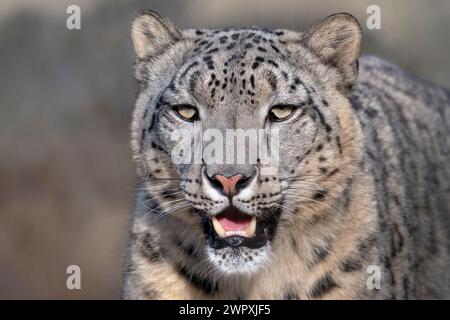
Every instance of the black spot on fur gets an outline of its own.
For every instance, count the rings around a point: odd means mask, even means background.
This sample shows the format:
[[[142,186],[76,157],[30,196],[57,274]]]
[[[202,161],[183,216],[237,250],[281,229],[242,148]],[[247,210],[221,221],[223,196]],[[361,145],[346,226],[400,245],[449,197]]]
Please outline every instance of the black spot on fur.
[[[230,50],[234,48],[235,47],[235,43],[230,43],[226,48],[226,49]]]
[[[146,134],[146,130],[144,128],[142,131],[140,144],[140,148],[142,149]]]
[[[273,91],[275,91],[277,88],[277,77],[270,71],[268,71],[268,79],[267,79]]]
[[[324,189],[324,190],[317,191],[313,196],[312,199],[317,200],[322,200],[327,195],[328,191]]]
[[[369,118],[374,118],[378,115],[378,111],[372,108],[363,108],[364,112],[366,113]]]
[[[204,49],[206,50],[210,48],[213,44],[213,42],[209,42],[205,47]]]
[[[326,273],[324,276],[315,282],[310,290],[309,296],[312,298],[318,298],[326,294],[330,291],[338,286],[334,279],[332,277],[330,273]]]
[[[404,276],[402,283],[403,287],[404,297],[405,300],[409,299],[410,286],[410,282],[407,276]]]
[[[192,244],[186,244],[181,241],[182,240],[177,240],[177,244],[183,251],[187,256],[191,257],[195,257],[197,256],[194,245]]]
[[[153,128],[156,121],[156,115],[157,114],[153,113],[151,122],[149,127],[148,128],[148,132],[152,132],[151,131]]]
[[[215,49],[212,49],[208,51],[207,50],[207,54],[209,54],[219,51],[219,49],[217,48],[213,48]]]
[[[147,259],[151,262],[155,262],[159,260],[161,257],[160,251],[158,250],[158,246],[153,237],[150,233],[146,233],[143,237],[141,241],[141,254]]]
[[[334,175],[338,172],[340,171],[338,170],[340,169],[336,168],[330,172],[327,176],[328,177],[330,177]]]
[[[360,260],[360,259],[352,257],[347,257],[343,259],[339,265],[339,269],[343,272],[347,273],[357,271],[361,269],[362,268],[362,264]]]
[[[200,290],[201,290],[207,294],[209,294],[217,292],[219,288],[218,288],[217,284],[207,279],[208,278],[201,277],[196,274],[192,272],[187,270],[185,266],[179,266],[178,270],[181,275],[189,282],[194,285],[194,286]]]
[[[181,79],[185,77],[188,72],[194,67],[198,65],[198,63],[199,62],[195,61],[189,65],[183,72],[180,76]]]
[[[358,250],[363,258],[367,256],[370,251],[374,246],[376,243],[376,236],[374,233],[366,238],[359,241],[357,247]]]
[[[292,289],[288,289],[284,294],[283,296],[283,300],[298,300],[300,299],[296,292]]]
[[[274,61],[269,59],[268,61],[267,59],[267,63],[272,65],[277,68],[280,66]]]
[[[145,301],[146,300],[153,300],[158,298],[159,294],[159,292],[157,290],[149,288],[144,289],[146,290],[142,292]]]
[[[250,77],[250,81],[252,88],[255,88],[255,79],[253,73]]]
[[[327,123],[323,114],[315,105],[311,107],[318,116],[321,123],[324,127],[327,133],[331,132],[332,130],[331,126]]]
[[[176,197],[170,192],[166,190],[165,190],[163,191],[162,191],[161,195],[164,199],[171,200],[175,199]],[[156,170],[153,172],[157,173]]]
[[[262,47],[258,47],[257,50],[261,52],[267,52],[267,50],[266,49]]]
[[[313,248],[313,258],[312,265],[315,265],[323,261],[329,256],[330,252],[330,247],[328,243],[327,245],[323,246],[317,246]]]
[[[278,53],[280,53],[280,50],[274,45],[272,44],[270,45],[273,50]]]
[[[211,56],[209,55],[204,57],[203,58],[203,59],[207,64],[208,69],[213,70],[214,68],[214,63]]]
[[[391,242],[391,256],[394,257],[402,250],[404,243],[403,237],[397,224],[395,222],[392,227]]]
[[[336,143],[340,154],[342,154],[342,147],[341,143],[340,138],[339,136],[336,136]]]

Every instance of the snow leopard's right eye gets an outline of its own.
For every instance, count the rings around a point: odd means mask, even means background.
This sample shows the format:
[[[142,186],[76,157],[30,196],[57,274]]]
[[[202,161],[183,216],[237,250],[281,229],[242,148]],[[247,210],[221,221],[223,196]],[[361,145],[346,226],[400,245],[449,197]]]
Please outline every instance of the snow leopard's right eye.
[[[180,117],[184,120],[189,121],[194,121],[198,120],[198,111],[196,107],[189,105],[178,105],[173,107],[173,109],[177,114]]]
[[[297,108],[296,106],[292,105],[277,105],[273,107],[272,107],[269,114],[272,121],[280,122],[288,119],[294,114]]]

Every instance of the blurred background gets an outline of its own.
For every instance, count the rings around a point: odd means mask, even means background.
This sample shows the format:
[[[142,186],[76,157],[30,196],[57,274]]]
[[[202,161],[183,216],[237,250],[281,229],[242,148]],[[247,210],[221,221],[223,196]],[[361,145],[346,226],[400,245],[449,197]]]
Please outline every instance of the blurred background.
[[[60,0],[0,0],[0,298],[70,299],[75,298],[120,298],[121,273],[126,246],[136,184],[128,141],[129,127],[137,86],[131,75],[133,56],[129,34],[131,20],[139,8],[150,8],[173,20],[182,28],[196,27],[259,26],[304,30],[317,19],[338,12],[349,12],[358,18],[363,28],[364,42],[363,52],[375,54],[390,60],[418,76],[450,87],[450,4],[449,0],[421,1],[371,1],[231,0],[148,1]],[[81,30],[67,30],[66,25],[66,8],[73,3],[81,7]],[[66,267],[73,264],[81,266],[81,290],[68,290],[66,286]],[[381,30],[367,30],[367,6],[377,4],[381,9]]]

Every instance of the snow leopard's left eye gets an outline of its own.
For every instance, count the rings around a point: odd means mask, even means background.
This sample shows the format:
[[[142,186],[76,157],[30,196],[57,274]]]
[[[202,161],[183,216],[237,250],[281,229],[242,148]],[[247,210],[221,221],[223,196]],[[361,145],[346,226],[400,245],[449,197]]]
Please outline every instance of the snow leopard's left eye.
[[[293,105],[277,105],[273,107],[272,107],[269,113],[269,115],[272,121],[282,121],[286,120],[292,116],[297,108]]]
[[[184,120],[189,121],[193,121],[198,120],[198,111],[196,107],[189,105],[178,105],[173,107],[173,109],[178,115],[180,117]]]

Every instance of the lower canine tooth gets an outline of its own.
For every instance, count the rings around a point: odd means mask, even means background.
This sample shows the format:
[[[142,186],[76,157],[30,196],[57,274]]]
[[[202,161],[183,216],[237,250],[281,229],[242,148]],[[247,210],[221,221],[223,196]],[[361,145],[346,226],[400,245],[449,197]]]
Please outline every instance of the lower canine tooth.
[[[225,231],[224,229],[217,219],[218,218],[212,217],[212,220],[213,226],[215,230],[218,235],[218,236],[223,237],[225,236]]]
[[[249,225],[249,226],[246,231],[246,236],[249,237],[253,237],[255,233],[256,229],[256,219],[257,218],[253,217]]]

